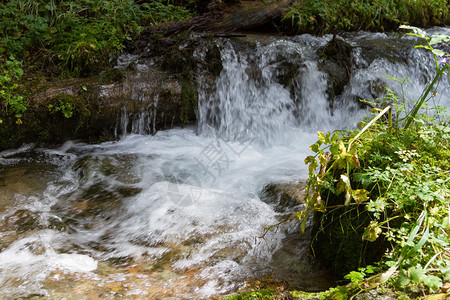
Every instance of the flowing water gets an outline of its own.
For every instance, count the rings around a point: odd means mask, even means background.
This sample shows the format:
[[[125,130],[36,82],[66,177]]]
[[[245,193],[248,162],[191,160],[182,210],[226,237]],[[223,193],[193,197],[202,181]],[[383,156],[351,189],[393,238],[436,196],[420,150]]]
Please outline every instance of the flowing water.
[[[321,70],[321,60],[315,51],[331,40],[331,35],[320,38],[307,35],[290,38],[252,37],[252,41],[217,40],[224,67],[219,77],[213,81],[200,77],[198,123],[196,127],[156,132],[155,136],[145,135],[145,128],[152,128],[152,117],[147,114],[131,119],[124,111],[119,128],[133,128],[118,141],[94,145],[72,142],[53,148],[39,148],[29,145],[0,153],[0,294],[11,299],[28,296],[74,299],[85,297],[107,299],[115,297],[185,299],[213,297],[263,283],[312,290],[326,288],[330,283],[326,273],[312,258],[308,249],[308,235],[300,236],[297,224],[289,223],[264,233],[264,228],[283,220],[289,212],[301,209],[302,205],[273,192],[276,186],[288,186],[300,195],[307,173],[303,160],[309,153],[308,146],[316,141],[318,130],[353,128],[367,113],[354,98],[372,99],[379,86],[386,85],[399,92],[401,86],[383,76],[407,77],[412,80],[405,90],[408,103],[417,98],[433,71],[432,59],[425,52],[409,47],[411,41],[381,34],[360,33],[344,37],[352,47],[352,76],[339,97],[330,105],[328,91],[329,75]],[[433,103],[449,107],[449,85],[443,81]],[[278,81],[286,65],[294,66],[295,74],[287,85]],[[375,46],[380,48],[374,59],[369,55]],[[199,48],[195,55],[205,55]]]

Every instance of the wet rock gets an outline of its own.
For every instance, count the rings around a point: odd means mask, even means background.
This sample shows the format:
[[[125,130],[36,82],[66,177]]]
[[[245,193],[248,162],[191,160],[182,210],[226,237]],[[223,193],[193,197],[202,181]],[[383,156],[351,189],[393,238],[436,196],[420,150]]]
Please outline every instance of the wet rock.
[[[26,231],[37,230],[45,227],[41,224],[39,214],[25,209],[21,209],[6,217],[6,225],[9,230],[14,230],[20,234]]]
[[[126,78],[125,72],[122,70],[118,68],[112,68],[103,72],[101,75],[100,81],[103,83],[112,83],[110,82],[118,83],[123,82]],[[126,69],[126,70],[131,71],[136,70],[134,66],[129,64]]]
[[[82,158],[75,163],[73,169],[80,174],[82,181],[89,181],[94,176],[99,177],[98,172],[107,179],[106,177],[113,180],[126,184],[131,184],[140,183],[142,174],[138,164],[140,158],[139,155],[127,154],[129,155],[119,154],[113,154],[109,155],[89,155]]]
[[[330,41],[323,47],[318,50],[318,54],[322,59],[320,65],[319,64],[321,70],[329,75],[328,84],[328,89],[327,91],[330,103],[330,108],[333,108],[336,97],[343,93],[344,87],[349,83],[352,67],[352,47],[346,42],[340,38],[334,36],[332,40]]]
[[[368,300],[375,299],[386,300],[395,299],[397,298],[396,295],[389,293],[384,293],[381,291],[376,289],[367,292],[363,292],[353,297],[353,299],[358,300]]]
[[[297,183],[293,183],[281,184],[272,183],[265,186],[260,194],[260,198],[265,202],[273,206],[275,211],[282,213],[288,211],[292,211],[292,208],[304,203],[306,183],[302,182]]]
[[[119,83],[116,79],[106,85],[101,77],[97,77],[61,82],[52,86],[44,92],[35,96],[34,100],[37,107],[42,107],[41,111],[44,115],[50,101],[60,101],[61,96],[77,99],[88,109],[88,113],[80,114],[77,121],[60,114],[53,115],[51,124],[43,123],[41,128],[50,128],[48,133],[44,134],[44,139],[58,142],[78,138],[90,140],[109,139],[131,132],[138,133],[154,133],[158,130],[171,128],[182,124],[180,116],[182,108],[181,93],[181,87],[179,83],[163,72],[143,67],[142,71],[134,73],[126,73],[126,79]],[[138,127],[140,117],[146,118],[145,126]],[[83,122],[79,122],[81,116],[85,116]]]
[[[26,140],[59,143],[71,139],[79,139],[94,142],[116,139],[129,133],[144,134],[154,134],[158,131],[191,124],[196,121],[197,101],[197,77],[200,73],[204,76],[217,77],[223,69],[219,47],[208,36],[196,37],[188,32],[178,37],[157,40],[141,54],[140,58],[136,55],[119,62],[118,66],[104,71],[101,75],[49,83],[45,83],[40,92],[35,94],[31,99],[32,107],[27,113],[27,123],[22,126],[17,142]],[[203,49],[203,55],[195,55],[196,49]]]
[[[319,261],[327,268],[332,271],[337,279],[341,279],[349,272],[373,263],[380,260],[384,254],[388,246],[387,241],[381,236],[376,240],[372,242],[360,239],[371,220],[368,213],[362,209],[356,208],[341,207],[328,212],[323,215],[317,212],[314,218],[312,233],[315,237],[312,241],[311,246]],[[329,196],[327,200],[328,206],[338,205],[335,198]]]

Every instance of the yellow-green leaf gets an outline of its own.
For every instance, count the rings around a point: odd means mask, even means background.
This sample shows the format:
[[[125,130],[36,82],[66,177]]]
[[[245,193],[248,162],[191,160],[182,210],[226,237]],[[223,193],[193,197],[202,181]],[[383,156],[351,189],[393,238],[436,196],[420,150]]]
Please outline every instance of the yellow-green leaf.
[[[363,189],[352,190],[352,196],[354,199],[356,203],[362,203],[368,201],[369,199],[368,195],[369,193],[367,190]]]
[[[335,143],[331,145],[330,148],[330,152],[331,152],[333,156],[338,156],[339,154],[339,145],[336,143]]]
[[[347,162],[351,163],[353,165],[358,168],[361,166],[360,163],[356,148],[352,147],[352,148],[348,154],[346,158]]]
[[[339,148],[340,156],[342,157],[346,156],[347,152],[346,148],[343,141],[341,141],[343,140],[339,141]]]
[[[313,174],[318,166],[318,164],[316,160],[314,160],[310,163],[309,168],[309,173],[310,175]]]
[[[362,237],[363,240],[367,240],[373,242],[376,240],[381,233],[382,231],[377,222],[378,221],[371,221],[369,225],[365,230]]]
[[[306,157],[305,161],[304,159],[305,164],[308,164],[314,161],[315,161],[315,157],[313,156],[310,156]]]
[[[320,148],[320,146],[319,142],[318,142],[314,144],[309,147],[312,151],[316,153],[319,152]]]
[[[333,142],[333,143],[337,141],[338,137],[338,133],[336,131],[331,138],[331,142]]]
[[[326,143],[326,138],[323,132],[319,131],[318,134],[318,138],[321,143]]]

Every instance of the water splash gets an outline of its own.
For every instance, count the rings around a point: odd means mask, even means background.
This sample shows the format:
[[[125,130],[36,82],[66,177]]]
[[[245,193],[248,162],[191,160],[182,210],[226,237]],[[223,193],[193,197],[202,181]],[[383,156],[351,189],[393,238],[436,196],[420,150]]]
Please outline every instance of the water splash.
[[[37,149],[30,145],[18,150],[0,153],[3,174],[0,183],[5,192],[0,195],[0,286],[7,295],[24,297],[34,293],[48,296],[55,288],[50,285],[59,282],[59,290],[62,294],[78,291],[83,285],[112,297],[137,295],[143,297],[206,298],[237,290],[250,278],[260,278],[268,273],[295,274],[299,279],[298,287],[309,288],[308,278],[319,268],[314,263],[296,264],[300,255],[309,262],[307,237],[294,243],[293,248],[286,248],[286,239],[298,236],[298,225],[291,224],[269,232],[260,240],[264,228],[282,220],[289,212],[299,210],[302,205],[294,201],[288,205],[280,204],[278,198],[269,200],[262,194],[273,185],[304,181],[308,172],[303,162],[309,151],[308,146],[317,140],[316,131],[355,127],[356,122],[369,113],[356,102],[357,98],[376,98],[383,94],[384,84],[397,91],[400,87],[383,76],[409,77],[412,81],[406,95],[408,104],[415,99],[427,80],[433,75],[432,61],[424,51],[409,48],[400,54],[387,51],[374,58],[368,54],[367,46],[392,37],[362,33],[344,37],[352,47],[350,79],[341,93],[330,106],[329,86],[330,76],[322,68],[323,61],[317,51],[331,40],[331,36],[320,38],[307,35],[253,43],[222,39],[218,41],[225,68],[217,79],[200,78],[198,129],[178,129],[155,133],[155,117],[158,106],[158,95],[151,104],[129,112],[124,107],[117,130],[120,141],[92,145],[70,142],[56,149]],[[449,106],[449,85],[443,82],[438,92],[439,104]],[[414,64],[417,60],[427,61],[424,68]],[[74,274],[79,285],[68,279]],[[148,100],[145,95],[137,95],[144,102]]]

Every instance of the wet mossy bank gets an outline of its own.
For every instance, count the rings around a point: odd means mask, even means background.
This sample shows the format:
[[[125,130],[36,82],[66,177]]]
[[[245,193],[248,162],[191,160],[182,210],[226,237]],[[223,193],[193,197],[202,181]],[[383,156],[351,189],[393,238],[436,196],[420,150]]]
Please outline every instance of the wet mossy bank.
[[[245,35],[234,37],[216,37],[209,35],[185,32],[172,37],[154,36],[152,40],[138,49],[134,49],[114,60],[109,69],[105,69],[98,75],[82,78],[76,78],[57,81],[29,72],[22,78],[21,89],[27,100],[28,108],[23,117],[21,125],[16,123],[16,119],[3,115],[1,131],[0,149],[13,148],[29,142],[56,144],[75,139],[93,143],[117,139],[128,133],[153,134],[157,131],[196,123],[197,118],[198,94],[200,89],[214,89],[216,80],[221,74],[223,67],[219,40],[229,40],[236,48],[254,52],[258,44],[264,44],[276,40],[278,36]],[[319,72],[327,74],[327,92],[330,111],[342,95],[353,74],[358,68],[352,53],[355,47],[359,49],[367,62],[382,58],[393,62],[409,60],[408,55],[402,49],[412,47],[414,42],[389,36],[365,41],[361,40],[360,45],[351,45],[346,41],[345,37],[335,37],[316,51]],[[303,65],[301,56],[286,57],[280,54],[276,62],[280,61],[282,68],[277,69],[274,82],[285,87],[297,101],[301,101],[298,94],[298,81]],[[378,98],[383,91],[379,82],[373,81],[368,91],[372,98]],[[249,76],[258,76],[260,71],[251,66],[248,70]],[[377,51],[373,50],[373,43],[377,44]],[[366,95],[358,95],[356,102]],[[200,80],[205,86],[198,87]]]
[[[153,134],[160,130],[186,126],[195,123],[198,98],[198,76],[204,76],[212,79],[219,75],[222,67],[219,50],[210,37],[192,38],[191,33],[187,33],[171,38],[155,37],[151,44],[137,54],[125,54],[115,60],[114,66],[104,70],[98,75],[81,78],[74,78],[56,81],[41,75],[27,72],[19,86],[27,101],[27,109],[20,122],[3,111],[1,128],[0,149],[14,148],[26,143],[58,144],[70,140],[78,140],[93,143],[117,139],[129,133]],[[206,56],[202,59],[193,54],[194,49],[203,48]]]

